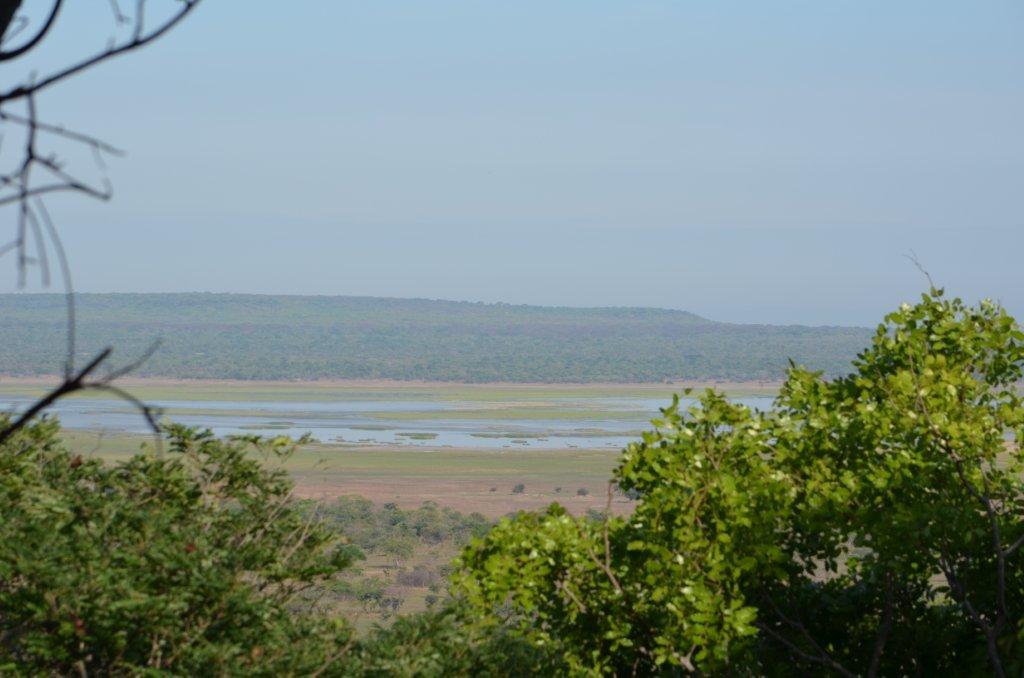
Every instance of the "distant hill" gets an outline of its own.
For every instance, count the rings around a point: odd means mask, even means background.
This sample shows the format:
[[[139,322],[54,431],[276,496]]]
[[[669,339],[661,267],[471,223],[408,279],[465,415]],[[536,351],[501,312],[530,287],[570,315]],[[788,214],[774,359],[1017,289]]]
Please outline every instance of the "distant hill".
[[[714,322],[688,312],[646,308],[572,308],[366,297],[205,294],[83,294],[78,297],[79,353],[83,358],[110,344],[123,362],[142,352],[156,337],[164,340],[160,351],[135,374],[182,378],[265,379],[373,378],[407,380],[546,382],[646,382],[670,379],[770,379],[782,377],[788,359],[831,373],[845,372],[853,356],[869,342],[870,331],[863,328],[749,325]],[[64,299],[56,294],[0,294],[0,373],[11,375],[53,374],[61,370],[64,335]]]

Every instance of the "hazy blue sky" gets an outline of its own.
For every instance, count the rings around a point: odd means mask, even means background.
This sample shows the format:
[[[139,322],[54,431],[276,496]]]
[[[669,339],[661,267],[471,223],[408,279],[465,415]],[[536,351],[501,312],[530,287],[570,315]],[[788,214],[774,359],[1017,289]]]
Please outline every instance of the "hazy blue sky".
[[[939,282],[965,297],[993,296],[1024,314],[1024,3],[1013,1],[654,2],[650,1],[250,2],[207,0],[184,26],[148,50],[106,65],[39,101],[49,119],[95,133],[130,152],[109,165],[117,196],[109,205],[62,197],[50,203],[71,252],[79,289],[91,291],[215,291],[402,296],[567,305],[645,305],[687,309],[718,320],[866,325],[922,289],[923,279],[902,256],[913,249]],[[111,30],[107,4],[98,0],[69,7],[40,65],[103,45]]]

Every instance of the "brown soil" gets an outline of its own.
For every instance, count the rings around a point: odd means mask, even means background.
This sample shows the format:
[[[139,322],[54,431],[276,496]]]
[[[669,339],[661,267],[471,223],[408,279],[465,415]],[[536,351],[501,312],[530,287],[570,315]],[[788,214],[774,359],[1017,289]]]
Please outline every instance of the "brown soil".
[[[442,506],[447,506],[462,512],[478,512],[493,519],[517,511],[542,509],[556,501],[576,515],[583,514],[589,509],[603,511],[608,504],[607,487],[588,487],[590,494],[586,496],[577,496],[576,487],[556,493],[554,485],[539,485],[528,487],[523,494],[512,494],[510,486],[494,485],[495,491],[479,480],[384,479],[333,479],[329,481],[308,477],[296,477],[296,493],[298,497],[327,501],[345,495],[359,495],[380,504],[392,502],[403,508],[414,508],[426,501],[432,501]],[[613,496],[611,508],[615,514],[630,513],[635,503],[621,496]]]

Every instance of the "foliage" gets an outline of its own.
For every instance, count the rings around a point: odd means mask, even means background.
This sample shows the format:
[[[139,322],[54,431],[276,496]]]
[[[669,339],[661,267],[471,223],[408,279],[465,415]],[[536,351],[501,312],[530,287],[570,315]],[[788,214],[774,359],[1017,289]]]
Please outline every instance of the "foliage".
[[[1024,428],[1024,406],[1018,393],[1024,362],[1024,334],[1001,307],[988,301],[971,308],[933,288],[916,306],[905,305],[886,318],[847,376],[830,381],[794,365],[777,400],[768,412],[753,412],[709,391],[686,413],[674,402],[642,440],[627,447],[614,476],[619,488],[639,498],[630,517],[574,518],[559,506],[505,520],[463,552],[453,589],[485,627],[515,627],[529,641],[558,655],[570,672],[592,674],[694,670],[745,674],[930,675],[938,672],[1018,674],[1024,669],[1024,589],[1021,454],[1018,443]]]
[[[416,545],[435,545],[445,543],[461,546],[475,536],[483,536],[492,522],[479,513],[464,514],[449,507],[439,507],[435,502],[427,501],[415,509],[405,510],[390,502],[378,508],[370,500],[355,496],[342,496],[330,504],[318,507],[317,511],[328,524],[344,534],[351,543],[367,552],[406,557]]]
[[[378,508],[370,500],[353,496],[343,496],[331,503],[322,505],[310,502],[306,510],[315,510],[329,528],[345,534],[354,546],[371,555],[385,556],[390,563],[377,575],[365,577],[355,568],[350,569],[341,580],[324,592],[325,600],[356,602],[362,619],[369,615],[383,621],[393,620],[404,607],[409,592],[403,588],[429,588],[431,601],[435,604],[441,600],[442,584],[450,568],[450,559],[474,536],[482,536],[493,523],[479,513],[465,514],[447,507],[442,508],[433,502],[425,502],[418,508],[405,510],[390,502]]]
[[[207,434],[172,426],[166,454],[144,453],[112,466],[71,454],[58,442],[56,422],[44,419],[21,431],[0,448],[0,670],[5,674],[137,674],[167,671],[178,674],[295,674],[316,671],[344,652],[349,635],[345,625],[298,605],[297,595],[310,586],[327,582],[349,564],[353,552],[311,514],[300,510],[290,501],[291,483],[282,471],[269,470],[265,463],[291,454],[292,446],[286,439],[217,441]]]
[[[119,355],[139,355],[159,336],[163,346],[134,374],[180,378],[281,379],[321,379],[330,378],[428,380],[475,382],[655,382],[671,379],[781,379],[788,356],[836,375],[846,370],[857,349],[870,337],[870,330],[859,328],[741,325],[714,322],[682,311],[630,308],[579,309],[357,297],[311,297],[216,294],[82,294],[77,297],[77,332],[79,359],[86,360],[103,347],[115,345]],[[24,375],[52,374],[63,358],[65,309],[61,295],[0,295],[0,373]]]
[[[414,676],[494,676],[555,675],[559,668],[557,659],[505,629],[498,628],[484,632],[474,629],[465,617],[465,611],[455,607],[446,607],[437,611],[399,618],[388,628],[375,628],[372,634],[354,647],[343,674],[369,677]]]

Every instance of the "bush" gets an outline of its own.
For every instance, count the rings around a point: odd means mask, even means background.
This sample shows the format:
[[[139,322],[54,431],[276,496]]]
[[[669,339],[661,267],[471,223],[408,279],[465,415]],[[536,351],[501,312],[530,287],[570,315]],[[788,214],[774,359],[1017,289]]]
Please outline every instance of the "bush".
[[[577,490],[576,495],[579,496],[588,496],[590,492],[587,488],[583,487],[582,487]]]
[[[439,574],[423,565],[417,565],[410,571],[404,570],[397,575],[396,580],[399,584],[406,586],[419,587],[427,587],[438,582],[440,578]]]
[[[59,441],[57,423],[44,419],[18,432],[0,447],[0,670],[5,674],[138,674],[152,672],[219,674],[258,670],[267,673],[306,673],[318,670],[342,649],[350,636],[345,626],[314,611],[293,609],[297,594],[306,587],[326,585],[349,564],[354,554],[335,534],[289,499],[292,485],[283,472],[265,470],[260,459],[286,457],[294,449],[287,439],[218,441],[208,434],[173,426],[169,431],[169,448],[166,455],[142,454],[112,465],[70,454]]]
[[[512,490],[512,494],[521,494],[525,492],[525,486],[523,483],[519,483],[514,486]]]
[[[543,648],[539,648],[504,627],[477,629],[458,608],[442,607],[421,614],[397,618],[389,628],[377,628],[363,641],[356,644],[347,659],[346,674],[357,676],[479,676],[514,677],[528,675],[557,675],[560,668],[556,658]]]

